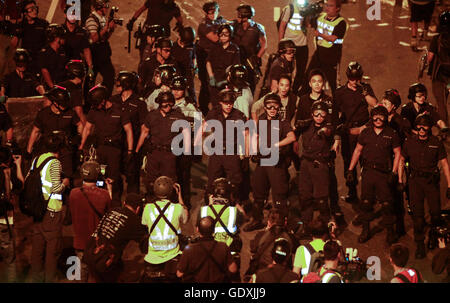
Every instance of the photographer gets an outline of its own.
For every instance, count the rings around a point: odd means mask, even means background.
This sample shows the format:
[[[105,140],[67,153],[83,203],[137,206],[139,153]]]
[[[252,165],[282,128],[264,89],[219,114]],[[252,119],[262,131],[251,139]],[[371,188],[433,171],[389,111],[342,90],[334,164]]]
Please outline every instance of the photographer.
[[[230,275],[237,272],[238,268],[232,257],[230,250],[225,243],[216,241],[213,236],[214,230],[214,220],[209,216],[201,218],[197,226],[197,230],[200,234],[199,240],[194,243],[188,245],[184,250],[177,267],[177,277],[182,278],[183,282],[210,283],[220,283],[229,282]]]
[[[22,159],[20,155],[12,155],[9,149],[5,147],[0,147],[0,242],[1,246],[0,255],[0,265],[2,268],[0,278],[0,282],[15,282],[16,278],[15,249],[14,215],[14,207],[11,202],[14,198],[14,194],[21,190],[23,185],[24,179],[21,168],[21,161]],[[14,164],[10,163],[13,159]]]
[[[112,93],[114,84],[115,72],[111,59],[112,52],[109,40],[116,27],[115,21],[106,18],[107,11],[109,7],[106,0],[95,0],[93,4],[94,10],[86,21],[85,26],[90,35],[91,50],[94,69],[94,74],[93,81],[99,72],[102,76],[104,85],[108,88],[108,96]]]
[[[439,244],[439,249],[438,251],[435,255],[432,260],[432,269],[433,273],[437,274],[441,274],[446,267],[447,271],[447,276],[441,281],[444,283],[450,283],[450,249],[447,245],[447,241],[443,238],[439,238],[438,240]]]
[[[73,246],[75,248],[78,258],[82,260],[86,244],[90,236],[95,230],[104,214],[111,206],[111,198],[107,190],[97,187],[97,183],[100,175],[100,166],[96,161],[89,160],[81,166],[80,172],[83,182],[82,186],[75,188],[70,192],[69,201],[70,210],[72,217],[72,224],[74,233]],[[86,282],[88,277],[87,266],[81,262],[81,281]]]
[[[408,261],[409,257],[409,249],[402,244],[397,243],[390,247],[390,255],[389,260],[394,270],[394,277],[391,281],[391,283],[422,283],[423,281],[422,274],[421,276],[420,272],[413,268],[407,268],[405,267]]]
[[[337,270],[339,265],[339,260],[341,259],[341,255],[342,249],[340,245],[337,241],[331,240],[326,242],[323,249],[324,259],[324,264],[317,273],[312,272],[306,276],[302,279],[302,283],[309,283],[313,282],[326,283],[344,283],[344,278],[341,273]]]

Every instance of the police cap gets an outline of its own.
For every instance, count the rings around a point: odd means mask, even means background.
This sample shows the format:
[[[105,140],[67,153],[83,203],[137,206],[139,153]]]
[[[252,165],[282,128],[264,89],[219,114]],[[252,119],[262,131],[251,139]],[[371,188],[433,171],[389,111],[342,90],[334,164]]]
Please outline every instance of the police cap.
[[[249,85],[248,82],[248,76],[247,69],[244,65],[240,64],[237,64],[227,67],[226,72],[228,78],[229,76],[229,82],[235,87],[239,89],[243,89],[245,87]]]
[[[195,40],[196,34],[194,28],[190,27],[183,27],[183,28],[180,33],[180,39],[183,44],[188,47],[193,46]]]
[[[136,87],[138,82],[139,76],[134,72],[124,71],[120,71],[119,73],[116,81],[119,82],[119,83],[123,90],[134,90]]]
[[[25,49],[19,48],[15,51],[13,59],[15,61],[16,65],[19,64],[26,64],[30,62],[31,58],[29,52]]]
[[[237,97],[235,92],[229,89],[223,89],[219,94],[219,102],[229,103],[233,103],[235,102]]]
[[[409,88],[408,95],[408,99],[415,101],[416,92],[417,93],[424,93],[426,97],[427,95],[427,89],[424,84],[420,83],[413,83]]]
[[[218,178],[214,180],[213,185],[213,191],[214,197],[222,198],[226,199],[230,199],[231,192],[232,186],[230,182],[225,178]]]
[[[187,82],[185,78],[182,76],[175,76],[172,81],[170,88],[173,90],[180,90],[184,91],[185,90],[187,86],[186,82]]]
[[[57,38],[62,38],[65,36],[66,32],[66,31],[62,25],[56,24],[50,24],[47,29],[46,33],[48,41],[48,42],[52,42]]]
[[[70,105],[70,94],[67,89],[61,86],[55,85],[55,86],[45,93],[44,96],[48,98],[51,102],[64,109],[68,109]]]
[[[92,107],[96,109],[102,102],[108,99],[108,91],[106,87],[100,84],[98,84],[89,90],[88,96],[88,100],[89,100]]]
[[[328,113],[328,107],[326,103],[322,101],[316,101],[312,104],[311,109],[311,113],[313,113],[318,110],[323,111],[326,113]]]
[[[281,264],[285,262],[285,261],[289,259],[291,253],[291,249],[289,241],[284,238],[279,238],[275,240],[274,245],[272,249],[272,258],[277,264]]]
[[[158,104],[166,103],[170,103],[174,104],[175,103],[175,99],[172,93],[172,92],[168,91],[170,92],[160,92],[156,98],[155,102]]]
[[[160,65],[155,71],[155,75],[158,75],[161,79],[162,84],[168,86],[170,86],[177,72],[175,66],[172,64],[163,64],[165,65]]]
[[[174,182],[173,181],[170,177],[164,176],[159,176],[155,181],[153,187],[154,193],[156,197],[161,198],[168,198],[172,194]]]
[[[155,45],[156,48],[171,48],[173,47],[173,43],[169,38],[165,37],[161,37],[157,39]]]
[[[361,79],[363,75],[363,70],[361,65],[357,62],[353,61],[354,62],[350,62],[346,70],[346,74],[348,79]]]

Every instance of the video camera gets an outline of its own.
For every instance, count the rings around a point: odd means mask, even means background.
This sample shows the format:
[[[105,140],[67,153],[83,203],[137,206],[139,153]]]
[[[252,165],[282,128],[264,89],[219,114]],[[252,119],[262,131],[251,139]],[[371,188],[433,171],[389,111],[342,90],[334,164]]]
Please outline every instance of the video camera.
[[[358,250],[351,248],[346,248],[344,256],[344,260],[339,262],[340,272],[342,273],[344,280],[351,282],[359,281],[366,275],[367,269],[366,261],[365,263],[358,255]]]
[[[106,189],[106,178],[105,180],[106,169],[107,165],[100,165],[100,174],[98,179],[96,183],[96,186],[100,188]]]
[[[441,213],[441,224],[438,226],[432,227],[429,232],[428,247],[431,250],[437,247],[438,247],[438,239],[444,239],[444,240],[446,244],[450,243],[450,210],[443,210]]]
[[[322,0],[321,1],[313,3],[308,4],[305,8],[301,9],[300,12],[299,12],[302,17],[310,17],[315,18],[321,13],[323,9],[323,5],[324,1]]]
[[[119,10],[119,8],[115,6],[112,6],[110,12],[109,17],[109,21],[114,21],[115,24],[121,26],[123,26],[123,23],[124,19],[122,18],[114,18],[115,12],[116,14]]]

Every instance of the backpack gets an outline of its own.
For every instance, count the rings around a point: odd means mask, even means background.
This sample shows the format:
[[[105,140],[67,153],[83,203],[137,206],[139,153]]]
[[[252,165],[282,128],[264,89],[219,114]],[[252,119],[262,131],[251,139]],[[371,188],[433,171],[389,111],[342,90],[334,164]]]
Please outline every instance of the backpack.
[[[36,167],[39,157],[36,157],[33,163],[29,173],[25,180],[23,190],[20,195],[19,200],[19,207],[22,213],[29,216],[33,217],[34,222],[41,222],[44,216],[51,196],[46,200],[43,195],[42,188],[42,184],[41,177],[40,173],[45,165],[50,161],[56,159],[55,157],[49,157],[42,162],[38,167]]]
[[[323,277],[328,273],[336,273],[336,271],[332,270],[326,270],[321,276],[319,273],[320,269],[320,267],[318,271],[310,272],[306,275],[305,275],[301,281],[301,283],[323,283]],[[338,274],[337,277],[338,275],[341,280],[341,278]]]
[[[289,5],[290,16],[289,19],[291,19],[294,13],[294,6],[291,2]],[[277,22],[276,23],[276,27],[278,31],[281,23],[282,18],[283,20],[284,14],[280,14],[280,16]]]
[[[303,246],[309,251],[309,252],[311,256],[310,262],[308,270],[308,273],[316,272],[320,270],[320,269],[324,264],[324,256],[323,251],[316,251],[310,243],[307,244]]]
[[[398,274],[393,277],[400,279],[403,283],[412,283],[406,276],[401,273]],[[418,282],[416,283],[422,283],[424,282],[422,276],[419,271],[414,268],[410,268],[409,270],[413,270],[417,276],[418,278]]]

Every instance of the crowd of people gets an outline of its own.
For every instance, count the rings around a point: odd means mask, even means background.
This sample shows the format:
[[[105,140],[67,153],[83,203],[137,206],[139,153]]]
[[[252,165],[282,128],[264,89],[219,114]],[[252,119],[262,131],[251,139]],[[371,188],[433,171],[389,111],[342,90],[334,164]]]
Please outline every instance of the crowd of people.
[[[446,197],[450,199],[450,172],[444,143],[449,129],[446,105],[449,91],[450,63],[450,10],[440,13],[437,34],[431,41],[427,59],[437,109],[427,101],[432,98],[423,83],[410,84],[407,103],[403,105],[398,89],[390,88],[378,99],[369,83],[363,81],[363,68],[359,62],[350,62],[346,69],[347,83],[337,88],[337,75],[348,25],[341,13],[341,0],[328,0],[322,5],[294,0],[283,8],[278,25],[278,47],[263,70],[261,61],[269,42],[263,25],[253,20],[255,8],[243,3],[236,8],[236,20],[223,19],[218,2],[210,1],[203,4],[204,17],[197,30],[185,25],[179,6],[172,0],[146,0],[125,26],[133,32],[135,22],[144,11],[148,11],[144,27],[138,31],[140,61],[137,70],[116,72],[111,60],[113,49],[109,41],[120,21],[116,18],[108,0],[82,1],[81,21],[71,15],[71,6],[61,3],[66,19],[63,24],[50,24],[40,17],[36,0],[23,0],[16,21],[4,16],[9,7],[2,7],[2,34],[9,37],[14,53],[14,71],[5,74],[0,84],[0,125],[5,134],[5,145],[0,148],[1,227],[1,253],[6,281],[16,281],[14,213],[18,211],[33,218],[32,231],[31,273],[33,282],[53,282],[58,280],[58,259],[61,253],[63,224],[73,224],[73,248],[81,263],[81,280],[85,282],[118,282],[123,271],[122,254],[129,241],[136,241],[145,257],[139,282],[273,282],[334,283],[353,282],[364,269],[356,255],[349,257],[338,237],[348,226],[340,205],[335,165],[337,155],[341,153],[344,163],[344,175],[348,192],[344,200],[352,205],[358,215],[350,224],[362,227],[357,241],[364,244],[384,229],[395,276],[391,282],[420,282],[424,279],[418,270],[408,267],[409,249],[397,241],[405,234],[405,204],[413,220],[416,259],[425,259],[427,250],[440,247],[433,261],[433,272],[440,273],[449,266],[449,216],[440,207],[441,172],[445,177],[447,188]],[[3,103],[9,98],[24,98],[37,95],[44,96],[44,106],[37,114],[22,152],[15,141],[12,121]],[[202,155],[192,152],[209,140],[214,140],[213,151],[203,150],[207,156],[205,194],[199,211],[191,202],[191,167],[202,161]],[[259,231],[251,241],[251,262],[245,275],[240,265],[241,232]],[[182,234],[181,228],[193,216],[199,237]],[[255,124],[258,136],[255,141],[247,129],[226,127],[249,121]],[[314,33],[316,48],[308,65],[307,30]],[[412,24],[424,20],[427,30],[431,17],[412,8]],[[261,151],[263,147],[275,147],[278,161],[270,165],[263,164],[272,156]],[[183,137],[183,153],[175,153],[173,141]],[[176,20],[176,41],[170,39],[172,18]],[[426,223],[425,200],[432,218]],[[188,127],[174,127],[178,121],[187,121]],[[293,177],[288,172],[292,164],[297,173]],[[260,79],[262,83],[258,98],[255,94]],[[102,83],[96,83],[97,74],[102,75]],[[357,190],[358,180],[362,183],[360,195]],[[195,87],[195,76],[199,79],[200,87]]]

